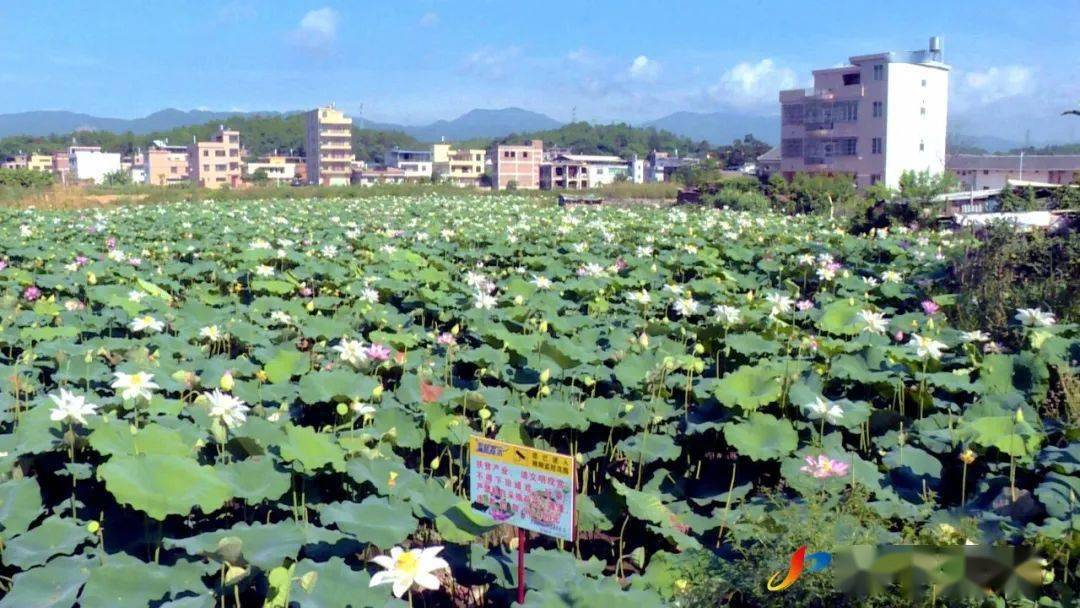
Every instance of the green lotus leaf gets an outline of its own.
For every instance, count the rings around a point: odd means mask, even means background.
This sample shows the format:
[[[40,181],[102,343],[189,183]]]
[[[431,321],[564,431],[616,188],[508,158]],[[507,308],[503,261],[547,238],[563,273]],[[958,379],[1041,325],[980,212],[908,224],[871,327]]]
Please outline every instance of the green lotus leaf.
[[[232,487],[221,479],[212,467],[200,465],[194,460],[176,456],[151,454],[153,455],[115,456],[98,468],[98,475],[105,483],[106,488],[118,502],[144,512],[152,518],[163,521],[168,515],[187,515],[196,507],[207,514],[222,506],[232,495]]]
[[[126,554],[118,553],[109,556],[104,565],[98,565],[91,569],[85,586],[79,598],[80,608],[143,608],[161,600],[173,599],[182,594],[193,592],[197,594],[209,594],[208,590],[202,580],[204,570],[193,562],[179,561],[169,566],[143,562]]]
[[[269,381],[276,384],[286,382],[294,375],[302,372],[307,366],[307,356],[303,353],[295,350],[287,349],[283,349],[276,352],[266,363],[264,367],[266,373]]]
[[[714,385],[714,394],[721,403],[729,407],[739,407],[745,410],[750,411],[778,400],[782,393],[781,375],[770,367],[759,365],[755,366],[745,365],[726,375]]]
[[[11,588],[0,601],[0,608],[24,608],[30,606],[37,608],[69,608],[74,605],[80,591],[93,568],[100,564],[82,556],[76,557],[61,557],[53,560],[44,565],[17,573],[13,576]]]
[[[618,443],[617,448],[626,454],[633,462],[649,464],[658,461],[672,461],[680,457],[681,450],[672,437],[667,435],[638,433]]]
[[[280,564],[286,559],[296,559],[302,547],[319,543],[333,544],[343,537],[340,533],[291,520],[274,524],[253,524],[239,523],[227,529],[213,531],[182,539],[164,539],[164,546],[171,548],[179,548],[193,556],[208,556],[215,559],[221,559],[217,554],[222,539],[234,539],[238,540],[239,554],[244,562],[264,570],[269,570]]]
[[[333,440],[332,436],[320,433],[308,427],[286,424],[285,429],[285,438],[279,445],[281,456],[284,461],[293,463],[302,470],[308,472],[313,472],[323,467],[328,466],[337,471],[344,471],[345,467],[344,452]]]
[[[297,605],[306,608],[340,608],[344,605],[365,606],[376,608],[403,608],[409,605],[405,601],[395,599],[391,594],[391,585],[370,586],[371,575],[365,570],[353,570],[340,558],[334,558],[324,562],[316,562],[307,559],[297,562],[292,575],[297,579],[314,574],[314,583],[306,590],[298,581],[293,583],[290,598]]]
[[[321,521],[357,538],[357,539],[385,550],[400,544],[416,530],[417,522],[406,507],[401,502],[370,496],[360,503],[350,502],[337,502],[318,505]]]
[[[136,430],[131,424],[123,420],[111,419],[107,422],[99,423],[87,439],[92,449],[105,456],[145,454],[153,454],[177,456],[189,456],[194,452],[194,446],[185,442],[181,432],[152,423]]]
[[[476,541],[480,535],[488,533],[499,525],[490,517],[476,510],[466,501],[461,501],[445,511],[435,519],[436,529],[441,537],[449,542],[467,544]]]
[[[3,552],[0,556],[5,564],[25,569],[44,564],[56,555],[67,555],[73,553],[79,545],[91,538],[85,527],[71,520],[54,516],[46,519],[36,527],[6,541]]]
[[[32,523],[44,512],[40,490],[37,480],[32,477],[25,477],[20,479],[10,479],[0,483],[0,539],[6,540],[27,530]]]
[[[253,457],[245,460],[233,462],[215,467],[220,478],[230,485],[234,496],[245,501],[250,505],[269,500],[274,500],[281,497],[289,490],[291,482],[289,474],[275,467],[273,460],[268,457]]]
[[[757,461],[777,459],[788,455],[798,447],[798,435],[791,423],[785,419],[778,419],[771,415],[752,411],[745,422],[726,425],[723,432],[726,440],[741,454]]]

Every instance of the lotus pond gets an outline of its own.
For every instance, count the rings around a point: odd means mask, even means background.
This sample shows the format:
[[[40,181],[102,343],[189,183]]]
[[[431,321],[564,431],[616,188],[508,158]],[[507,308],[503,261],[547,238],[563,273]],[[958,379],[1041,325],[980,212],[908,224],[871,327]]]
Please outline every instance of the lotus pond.
[[[781,594],[766,594],[765,579],[802,543],[821,551],[856,543],[1035,544],[1048,559],[1044,605],[1068,605],[1076,584],[1080,482],[1076,322],[1036,307],[1020,311],[1007,336],[950,325],[950,264],[974,242],[962,233],[894,231],[854,237],[824,218],[745,215],[714,210],[559,208],[533,198],[464,195],[309,202],[258,201],[123,207],[75,212],[0,211],[0,607],[421,606],[507,606],[514,600],[516,538],[468,502],[468,436],[478,434],[576,455],[579,484],[576,542],[531,537],[527,561],[530,606],[598,606],[620,601],[638,606],[844,603],[820,573]]]

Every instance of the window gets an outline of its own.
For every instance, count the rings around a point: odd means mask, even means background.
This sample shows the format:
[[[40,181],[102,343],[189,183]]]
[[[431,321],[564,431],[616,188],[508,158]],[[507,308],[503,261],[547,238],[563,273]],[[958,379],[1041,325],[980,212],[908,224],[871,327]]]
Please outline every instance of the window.
[[[845,86],[856,85],[860,84],[860,74],[856,72],[851,74],[843,74],[843,83]]]
[[[882,154],[882,138],[876,137],[872,139],[872,154]]]
[[[881,175],[879,174],[872,174],[870,177],[870,184],[873,185],[879,183],[881,180]]]
[[[873,78],[875,81],[879,81],[883,80],[884,76],[884,65],[879,64],[873,66]]]
[[[920,140],[919,145],[919,151],[925,151],[925,144],[923,140]]]
[[[874,101],[872,105],[873,117],[882,117],[883,113],[883,102],[879,101]]]
[[[800,104],[784,104],[782,107],[782,124],[802,124],[804,116],[804,106]]]
[[[922,79],[921,81],[921,85],[922,87],[926,87],[927,85],[927,81],[926,79]]]
[[[803,139],[783,139],[781,146],[781,154],[782,158],[800,157],[803,155]]]
[[[529,158],[529,154],[527,151],[523,151],[522,154],[522,158]]]
[[[925,107],[921,107],[920,110],[920,115],[925,117],[926,115],[926,109]]]

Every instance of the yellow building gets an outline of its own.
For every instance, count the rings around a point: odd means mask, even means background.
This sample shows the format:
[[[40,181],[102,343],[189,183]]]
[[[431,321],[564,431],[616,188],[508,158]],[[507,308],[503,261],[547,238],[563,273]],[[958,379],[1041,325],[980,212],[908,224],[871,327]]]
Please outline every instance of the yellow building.
[[[307,178],[309,183],[317,185],[349,185],[352,172],[351,163],[354,158],[351,147],[352,133],[352,119],[333,107],[320,107],[307,113],[307,128],[305,152],[307,167]]]
[[[454,150],[449,144],[436,144],[432,146],[433,168],[433,174],[442,180],[461,186],[480,186],[484,171],[486,151],[481,149]]]
[[[28,169],[46,172],[52,172],[53,168],[53,161],[51,155],[41,154],[32,154],[28,156],[27,167]]]

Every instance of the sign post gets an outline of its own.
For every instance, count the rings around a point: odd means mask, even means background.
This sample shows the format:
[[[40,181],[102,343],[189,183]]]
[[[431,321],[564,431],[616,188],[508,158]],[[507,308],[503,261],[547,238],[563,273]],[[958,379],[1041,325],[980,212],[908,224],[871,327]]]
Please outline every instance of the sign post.
[[[525,597],[525,557],[527,550],[527,530],[570,541],[574,540],[576,533],[576,471],[573,456],[526,447],[474,435],[470,439],[470,499],[496,521],[517,527],[518,553],[518,603],[523,604]]]

